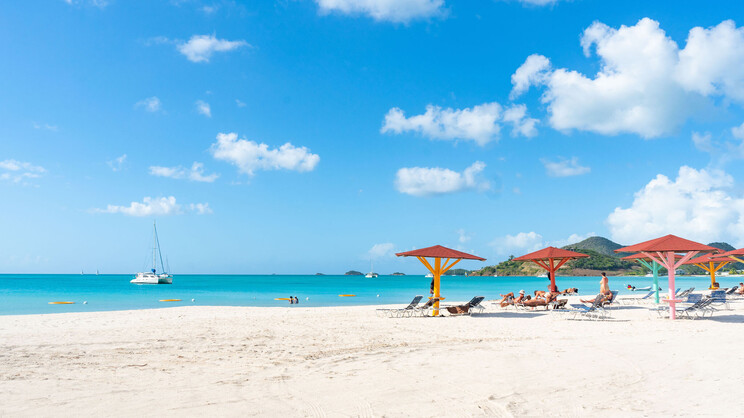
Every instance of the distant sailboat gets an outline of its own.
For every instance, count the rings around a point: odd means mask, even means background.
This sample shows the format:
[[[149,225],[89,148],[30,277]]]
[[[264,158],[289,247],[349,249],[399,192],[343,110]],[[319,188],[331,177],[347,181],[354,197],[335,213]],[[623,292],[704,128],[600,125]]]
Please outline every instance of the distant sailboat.
[[[428,273],[424,276],[427,278],[433,278],[433,274],[429,273]]]
[[[371,269],[370,269],[371,271],[364,276],[367,278],[377,278],[378,276],[378,274],[374,272],[372,260],[370,258]]]
[[[164,267],[155,222],[153,222],[153,243],[152,266],[151,271],[137,273],[136,276],[130,283],[139,284],[172,284],[172,275],[164,271]],[[157,272],[157,260],[160,259],[160,266],[162,271],[159,275]]]
[[[99,275],[99,271],[100,270],[96,269],[96,275]]]
[[[80,274],[80,275],[84,275],[84,272],[82,268]]]

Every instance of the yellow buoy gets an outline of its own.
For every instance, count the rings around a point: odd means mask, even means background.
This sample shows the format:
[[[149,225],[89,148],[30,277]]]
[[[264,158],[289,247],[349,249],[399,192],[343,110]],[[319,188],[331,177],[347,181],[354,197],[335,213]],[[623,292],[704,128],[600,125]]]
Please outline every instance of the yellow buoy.
[[[275,298],[275,300],[288,301],[291,299],[289,298]]]
[[[339,297],[354,297],[357,295],[353,294],[340,294]]]
[[[68,301],[55,301],[51,302],[48,302],[48,304],[73,304],[76,302]]]
[[[181,299],[165,299],[161,300],[158,301],[162,302],[172,302],[181,301]]]

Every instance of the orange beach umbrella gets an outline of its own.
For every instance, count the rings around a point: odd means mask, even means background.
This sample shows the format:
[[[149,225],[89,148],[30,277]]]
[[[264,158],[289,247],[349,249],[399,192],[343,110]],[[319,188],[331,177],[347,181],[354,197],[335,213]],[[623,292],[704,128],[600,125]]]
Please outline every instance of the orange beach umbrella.
[[[433,246],[406,252],[396,253],[396,256],[403,257],[415,257],[430,271],[433,276],[434,288],[434,309],[433,316],[439,316],[439,300],[444,298],[440,298],[440,277],[443,274],[463,259],[485,261],[486,259],[481,257],[469,254],[438,245]],[[433,258],[433,265],[426,259]],[[445,259],[443,263],[441,259]]]

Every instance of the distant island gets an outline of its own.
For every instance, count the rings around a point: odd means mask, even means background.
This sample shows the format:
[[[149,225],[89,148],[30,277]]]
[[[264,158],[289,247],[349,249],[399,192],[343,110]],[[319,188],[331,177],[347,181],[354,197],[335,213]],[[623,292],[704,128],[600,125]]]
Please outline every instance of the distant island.
[[[614,252],[614,250],[625,247],[604,237],[594,236],[577,243],[567,245],[561,248],[586,254],[591,257],[567,262],[559,271],[559,275],[572,276],[599,276],[603,271],[612,276],[625,275],[645,275],[649,271],[636,262],[622,260],[620,259],[628,254]],[[513,261],[513,255],[507,260],[491,266],[487,266],[475,271],[467,272],[471,276],[535,276],[545,271],[533,263]],[[706,273],[700,268],[692,265],[684,265],[679,268],[689,275]],[[727,252],[735,247],[724,242],[716,242],[707,244]],[[740,263],[733,263],[726,266],[726,271],[742,269],[744,264]],[[666,274],[666,270],[662,268],[659,274]],[[453,273],[447,272],[448,275]]]
[[[354,276],[363,275],[363,273],[354,270],[350,270],[345,273],[345,275],[350,275]]]
[[[392,273],[392,276],[404,276],[405,274],[401,272],[396,272]]]
[[[323,276],[326,274],[321,273],[317,273],[314,275],[319,276]]]

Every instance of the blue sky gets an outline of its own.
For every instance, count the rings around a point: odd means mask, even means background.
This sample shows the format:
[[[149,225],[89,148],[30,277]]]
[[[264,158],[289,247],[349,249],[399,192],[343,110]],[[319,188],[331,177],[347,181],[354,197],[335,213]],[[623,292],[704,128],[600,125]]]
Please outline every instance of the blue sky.
[[[736,21],[744,6],[725,1],[716,2],[574,1],[335,0],[193,1],[50,0],[7,4],[0,11],[0,184],[1,272],[134,272],[145,267],[153,218],[157,220],[164,250],[175,273],[337,273],[352,269],[367,271],[371,257],[378,272],[423,272],[415,261],[396,259],[391,253],[440,243],[488,258],[489,264],[548,245],[562,245],[596,233],[629,244],[668,233],[706,242],[721,240],[744,247],[744,195],[740,180],[744,155],[744,31]]]

